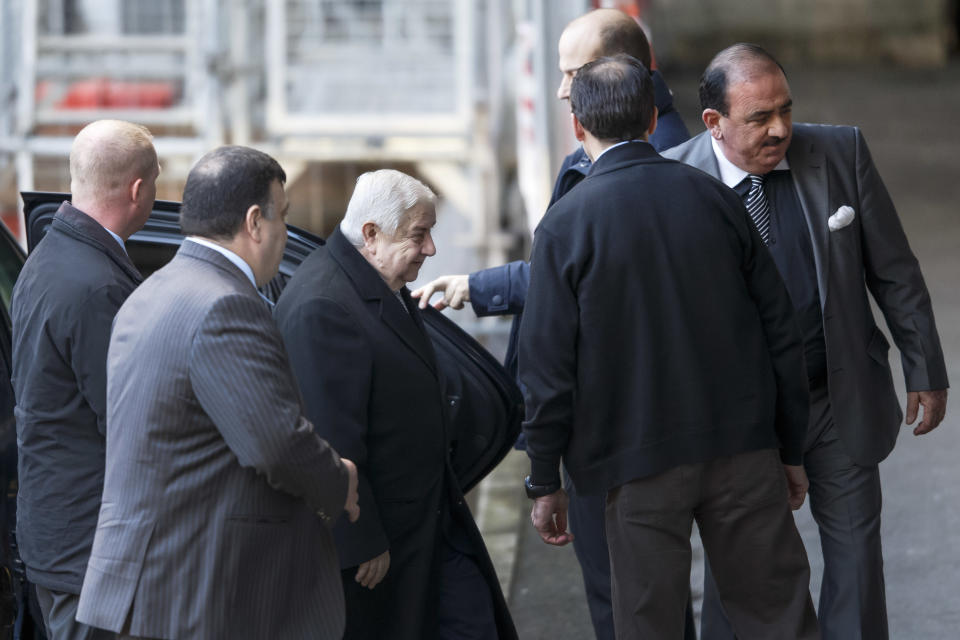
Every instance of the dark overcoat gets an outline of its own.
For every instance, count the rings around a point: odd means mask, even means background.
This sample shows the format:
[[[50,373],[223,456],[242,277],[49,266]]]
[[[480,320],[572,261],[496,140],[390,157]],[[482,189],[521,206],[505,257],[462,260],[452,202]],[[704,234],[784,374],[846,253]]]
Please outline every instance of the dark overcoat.
[[[14,287],[11,305],[13,360],[12,382],[15,392],[19,463],[19,481],[17,527],[19,547],[30,580],[48,589],[79,594],[97,523],[104,477],[106,414],[106,362],[111,326],[118,309],[143,279],[118,242],[94,219],[65,201],[54,217],[48,233],[29,256]]]
[[[334,529],[347,599],[347,638],[384,638],[420,640],[436,636],[439,554],[444,537],[461,551],[470,551],[488,582],[496,611],[500,639],[516,636],[487,551],[451,470],[441,376],[418,309],[411,303],[406,288],[401,290],[407,309],[368,262],[338,230],[305,260],[283,291],[275,312],[304,400],[307,414],[317,429],[341,455],[356,462],[359,472],[360,519],[352,524],[342,517]],[[357,566],[389,550],[391,562],[386,578],[371,591],[354,583]]]

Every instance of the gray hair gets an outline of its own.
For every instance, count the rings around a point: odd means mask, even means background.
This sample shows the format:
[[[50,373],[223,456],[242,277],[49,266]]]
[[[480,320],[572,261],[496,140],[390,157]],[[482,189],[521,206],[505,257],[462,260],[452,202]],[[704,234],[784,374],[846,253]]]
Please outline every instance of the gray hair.
[[[344,217],[340,224],[341,233],[356,247],[363,246],[362,228],[365,223],[371,222],[377,225],[381,231],[391,236],[395,234],[404,214],[419,203],[428,203],[435,206],[437,197],[432,190],[415,178],[396,170],[386,169],[363,173],[359,176]]]

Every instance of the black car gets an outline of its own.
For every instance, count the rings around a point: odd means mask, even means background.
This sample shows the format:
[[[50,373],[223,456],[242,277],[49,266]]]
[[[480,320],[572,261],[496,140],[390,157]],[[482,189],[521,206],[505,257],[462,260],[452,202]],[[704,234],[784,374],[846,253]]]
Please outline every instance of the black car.
[[[451,451],[453,465],[465,492],[472,488],[502,460],[519,433],[523,410],[520,391],[503,367],[476,341],[440,312],[428,307],[424,314],[425,324],[434,346],[444,382],[445,399],[448,405],[453,445]],[[15,402],[10,382],[11,360],[11,326],[9,308],[12,289],[26,256],[7,229],[0,224],[0,295],[3,301],[0,346],[0,478],[5,489],[0,512],[3,539],[0,548],[0,638],[43,638],[38,609],[28,596],[34,592],[25,578],[17,552],[15,536],[17,475],[16,431],[13,412]],[[133,235],[126,244],[129,255],[145,277],[167,263],[176,252],[183,237],[179,228],[179,202],[156,201],[150,218],[142,230]],[[325,242],[319,237],[288,224],[288,240],[278,275],[262,289],[263,294],[275,301],[298,266],[314,249]],[[32,249],[44,235],[61,203],[70,198],[69,194],[24,192],[23,196],[28,246]]]

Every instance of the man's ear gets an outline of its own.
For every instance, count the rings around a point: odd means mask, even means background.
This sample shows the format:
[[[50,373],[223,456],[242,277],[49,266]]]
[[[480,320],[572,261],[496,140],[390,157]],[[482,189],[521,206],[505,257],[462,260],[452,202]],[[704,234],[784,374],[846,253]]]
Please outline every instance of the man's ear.
[[[651,118],[650,124],[646,133],[646,139],[650,138],[656,130],[658,122],[658,110],[655,106]]]
[[[719,140],[721,137],[721,130],[719,124],[722,114],[718,111],[711,108],[707,108],[702,113],[702,119],[707,129],[715,139]]]
[[[365,248],[371,250],[375,250],[376,240],[377,236],[380,231],[379,227],[374,222],[365,222],[361,228],[361,233]]]
[[[585,138],[585,130],[580,122],[576,116],[571,112],[571,120],[573,127],[574,133],[577,140],[582,143]]]
[[[258,204],[254,204],[247,209],[244,222],[244,228],[249,236],[256,242],[260,243],[263,227],[263,213],[261,208]]]
[[[137,178],[132,182],[130,184],[129,191],[129,195],[132,202],[137,202],[142,194],[144,181],[143,178]]]

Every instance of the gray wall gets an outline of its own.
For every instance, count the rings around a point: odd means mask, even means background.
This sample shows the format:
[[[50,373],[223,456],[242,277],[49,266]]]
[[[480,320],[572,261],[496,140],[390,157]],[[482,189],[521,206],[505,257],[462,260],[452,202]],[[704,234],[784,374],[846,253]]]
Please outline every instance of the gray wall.
[[[770,48],[784,62],[801,62],[805,61],[855,63],[881,60],[912,66],[938,66],[944,63],[954,44],[955,0],[650,0],[645,17],[652,29],[658,57],[669,64],[702,65],[712,53],[735,41],[751,41]]]

